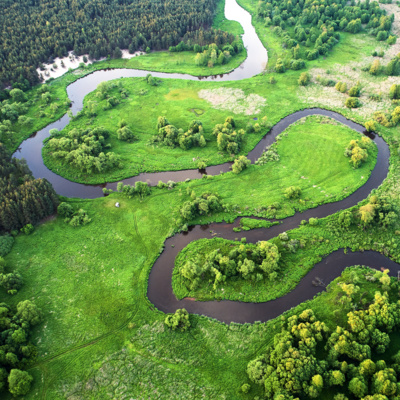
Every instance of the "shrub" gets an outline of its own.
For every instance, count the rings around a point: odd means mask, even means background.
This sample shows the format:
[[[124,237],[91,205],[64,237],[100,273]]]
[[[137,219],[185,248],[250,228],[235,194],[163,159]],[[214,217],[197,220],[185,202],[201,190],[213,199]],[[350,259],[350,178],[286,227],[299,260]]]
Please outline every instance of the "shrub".
[[[63,202],[58,206],[57,211],[58,215],[59,215],[64,218],[71,218],[74,212],[74,210],[72,206],[69,203]]]
[[[165,319],[165,325],[171,329],[173,330],[186,331],[190,328],[189,314],[186,309],[182,308],[184,309],[177,309],[175,313],[171,315],[168,315]]]
[[[309,225],[312,226],[317,226],[319,222],[318,219],[319,218],[310,218],[309,221]]]
[[[14,396],[21,396],[25,395],[29,392],[31,384],[33,380],[32,376],[28,372],[17,369],[12,369],[8,377],[9,391]]]
[[[342,93],[345,93],[347,90],[347,84],[344,82],[338,81],[340,82],[337,82],[335,86],[336,90],[337,90]]]
[[[88,215],[86,211],[82,209],[79,209],[72,217],[69,222],[70,225],[74,227],[78,227],[84,225],[85,225],[91,222],[91,220]]]
[[[31,224],[26,224],[25,226],[21,228],[21,232],[22,232],[27,235],[30,235],[34,230],[34,226]]]
[[[390,46],[391,45],[395,44],[397,39],[396,36],[392,36],[390,35],[387,40],[387,42]]]
[[[369,71],[371,75],[377,75],[379,73],[380,67],[380,63],[379,59],[375,59],[372,64]]]
[[[127,126],[123,126],[117,130],[117,136],[118,140],[125,141],[132,141],[136,139],[135,135],[134,134],[131,129]]]
[[[284,73],[286,69],[284,64],[282,60],[282,59],[279,58],[276,63],[275,68],[276,72],[280,73]]]
[[[248,122],[247,126],[246,124],[246,133],[250,134],[255,132],[255,129],[252,123],[251,122]]]
[[[269,79],[269,83],[271,84],[275,84],[277,82],[274,76],[271,76]]]
[[[376,131],[376,125],[375,121],[371,120],[370,120],[365,123],[365,127],[367,131],[367,132],[371,132]]]
[[[354,168],[358,168],[362,163],[362,162],[366,161],[368,157],[368,153],[367,148],[370,146],[371,140],[365,136],[360,141],[356,140],[351,140],[348,147],[345,150],[344,156],[352,158],[348,161]]]
[[[359,82],[356,82],[358,83],[354,86],[350,88],[349,92],[349,96],[352,97],[359,97],[360,95],[361,88]]]
[[[285,196],[289,199],[295,199],[299,197],[300,197],[301,193],[301,187],[291,186],[285,189]]]
[[[4,257],[5,256],[11,251],[14,241],[14,237],[9,235],[3,235],[5,236],[0,236],[0,257]]]
[[[348,108],[357,108],[361,105],[358,98],[356,97],[348,97],[345,102],[345,106]]]
[[[250,389],[250,385],[246,383],[241,386],[241,391],[244,393],[249,393]]]
[[[400,84],[393,84],[390,89],[389,94],[389,98],[392,99],[400,99]]]
[[[379,31],[377,35],[377,40],[379,41],[383,41],[387,39],[388,37],[388,32],[386,31]]]
[[[206,169],[207,165],[204,161],[199,161],[197,164],[197,168],[200,170],[202,170]]]
[[[310,81],[310,76],[307,72],[303,72],[300,76],[298,80],[298,84],[302,86],[306,86]]]
[[[236,174],[238,174],[243,170],[247,168],[247,166],[251,164],[251,162],[250,160],[246,158],[247,157],[243,155],[236,159],[235,159],[234,163],[232,166],[232,171]]]

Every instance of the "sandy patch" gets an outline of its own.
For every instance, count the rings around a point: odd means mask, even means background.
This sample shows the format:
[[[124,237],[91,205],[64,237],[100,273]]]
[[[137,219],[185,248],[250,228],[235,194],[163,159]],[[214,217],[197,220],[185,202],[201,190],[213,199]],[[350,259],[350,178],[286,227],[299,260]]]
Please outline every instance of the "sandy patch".
[[[84,55],[80,56],[75,56],[71,50],[66,57],[60,58],[55,58],[53,64],[44,64],[45,70],[43,71],[39,68],[37,68],[38,75],[43,77],[44,81],[50,78],[57,78],[61,76],[67,72],[69,68],[74,69],[78,68],[80,63],[83,62]],[[135,52],[134,54],[130,54],[128,50],[122,50],[122,59],[128,59],[132,58],[136,56],[146,54],[143,52]],[[85,56],[89,59],[86,65],[92,64],[92,61],[90,61],[88,55]],[[102,61],[106,58],[100,58],[102,59],[96,61]],[[57,67],[54,67],[54,63]]]
[[[266,99],[256,94],[250,94],[246,96],[242,89],[221,88],[208,90],[200,90],[198,93],[199,97],[208,101],[212,104],[213,107],[217,109],[228,110],[236,114],[254,115],[260,113],[262,108],[266,105]]]

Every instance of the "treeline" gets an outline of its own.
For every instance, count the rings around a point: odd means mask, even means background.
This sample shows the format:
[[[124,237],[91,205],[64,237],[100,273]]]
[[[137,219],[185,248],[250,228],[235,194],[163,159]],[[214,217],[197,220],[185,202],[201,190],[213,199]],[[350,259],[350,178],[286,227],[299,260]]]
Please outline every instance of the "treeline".
[[[153,0],[67,0],[62,2],[53,0],[22,0],[17,2],[6,0],[2,2],[2,12],[0,16],[0,82],[1,87],[16,82],[23,85],[39,83],[39,78],[36,69],[40,63],[51,62],[54,56],[65,57],[70,49],[77,55],[87,54],[94,59],[114,54],[116,48],[127,49],[132,53],[140,48],[144,49],[148,48],[157,50],[165,49],[178,44],[187,32],[195,31],[211,24],[216,5],[216,0],[172,1],[164,2]]]
[[[388,39],[394,16],[385,16],[385,11],[380,8],[378,3],[367,0],[356,4],[354,0],[349,3],[347,0],[318,0],[314,1],[296,0],[266,0],[258,2],[257,11],[257,16],[264,20],[265,26],[272,26],[275,33],[282,38],[284,47],[292,50],[292,60],[278,60],[276,68],[278,72],[284,72],[286,68],[299,69],[303,67],[302,57],[312,61],[322,55],[326,55],[329,51],[338,41],[340,37],[338,30],[353,33],[357,33],[362,30],[364,24],[367,30],[379,40],[384,40]]]
[[[207,30],[200,29],[196,31],[187,32],[177,46],[169,46],[169,51],[173,52],[188,51],[193,51],[198,52],[203,51],[205,47],[213,43],[219,47],[225,45],[231,45],[240,43],[234,35],[230,33],[220,30],[211,28]]]
[[[38,308],[29,299],[18,303],[16,309],[5,303],[0,303],[0,393],[6,389],[14,396],[20,396],[28,393],[33,379],[27,372],[22,370],[26,367],[30,360],[34,359],[37,355],[37,351],[35,347],[29,340],[29,335],[32,327],[38,324],[41,319],[41,314]]]
[[[24,395],[29,391],[33,378],[24,370],[28,363],[35,359],[37,352],[36,348],[29,340],[31,328],[36,325],[41,321],[41,312],[33,302],[26,300],[18,303],[16,307],[12,307],[4,302],[0,303],[0,393],[7,390],[14,396],[19,396]],[[0,236],[0,288],[4,289],[8,294],[12,295],[16,294],[23,284],[23,280],[21,276],[18,272],[13,271],[2,257],[2,255],[6,255],[11,251],[13,240],[13,236]],[[6,246],[1,246],[7,242]]]
[[[336,301],[341,303],[345,309],[352,309],[342,323],[332,327],[317,319],[312,310],[308,309],[287,319],[280,333],[275,335],[273,342],[269,344],[265,353],[248,364],[247,371],[250,380],[264,387],[266,399],[321,398],[322,392],[330,391],[334,400],[360,399],[367,400],[377,399],[381,400],[398,399],[400,394],[398,375],[400,371],[400,352],[397,347],[391,348],[391,339],[396,337],[400,324],[400,310],[398,302],[390,301],[387,290],[397,287],[386,274],[379,271],[365,273],[365,278],[382,285],[383,293],[377,292],[368,307],[357,310],[361,294],[360,287],[354,283],[340,283],[340,292]]]
[[[46,179],[34,179],[25,163],[10,156],[4,145],[0,142],[0,231],[6,231],[17,230],[28,224],[34,224],[38,222],[43,218],[52,214],[55,212],[58,204],[58,198],[51,185]]]

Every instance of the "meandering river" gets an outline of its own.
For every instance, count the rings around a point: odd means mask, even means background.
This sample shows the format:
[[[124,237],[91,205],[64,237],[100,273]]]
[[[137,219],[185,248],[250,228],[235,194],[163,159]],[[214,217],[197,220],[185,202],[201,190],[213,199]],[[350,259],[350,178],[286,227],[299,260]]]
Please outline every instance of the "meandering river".
[[[317,275],[327,284],[341,273],[345,267],[357,264],[367,265],[376,268],[382,267],[389,268],[392,274],[397,274],[400,266],[387,258],[375,252],[353,253],[345,254],[341,251],[336,251],[315,266],[301,281],[293,291],[282,297],[266,303],[246,303],[235,301],[218,301],[198,302],[187,299],[178,301],[172,291],[171,281],[175,258],[179,251],[194,240],[211,237],[210,230],[227,239],[246,236],[248,242],[254,243],[260,240],[267,240],[283,232],[297,227],[301,220],[313,217],[321,218],[343,209],[349,208],[367,197],[373,188],[377,188],[387,176],[389,163],[389,148],[381,137],[374,135],[370,135],[378,147],[378,152],[376,165],[367,182],[360,188],[344,200],[323,205],[285,219],[282,224],[266,229],[257,229],[243,233],[234,233],[232,229],[234,225],[221,223],[192,227],[188,233],[182,233],[166,240],[164,250],[153,266],[149,277],[148,298],[159,309],[165,312],[173,312],[178,308],[186,308],[189,312],[203,314],[227,322],[244,322],[265,321],[275,317],[292,307],[310,298],[324,288],[312,286],[312,282]],[[154,77],[193,80],[213,80],[220,81],[245,79],[257,75],[264,70],[268,60],[268,56],[251,23],[251,16],[233,0],[226,0],[225,11],[227,19],[239,21],[244,29],[243,41],[249,56],[240,66],[228,74],[199,78],[184,74],[172,74],[131,69],[100,70],[79,79],[67,87],[67,92],[72,104],[72,113],[82,110],[84,97],[98,86],[100,82],[126,77],[144,77],[150,72]],[[103,196],[102,187],[116,189],[116,183],[108,183],[104,185],[86,185],[72,182],[49,170],[44,164],[41,154],[43,142],[49,135],[49,131],[54,128],[61,130],[70,122],[67,113],[59,120],[51,124],[23,142],[14,154],[15,158],[25,158],[35,178],[45,178],[50,181],[58,194],[70,197],[93,198]],[[276,136],[297,120],[303,117],[316,114],[331,117],[357,131],[363,133],[363,127],[337,113],[321,109],[306,109],[282,118],[248,155],[249,159],[253,162],[259,158],[265,148],[275,140]],[[153,185],[160,181],[181,181],[201,178],[202,174],[197,170],[178,171],[154,173],[146,173],[124,180],[124,184],[132,184],[137,181],[145,181]],[[225,163],[220,165],[208,167],[206,173],[214,175],[229,171],[231,163]]]

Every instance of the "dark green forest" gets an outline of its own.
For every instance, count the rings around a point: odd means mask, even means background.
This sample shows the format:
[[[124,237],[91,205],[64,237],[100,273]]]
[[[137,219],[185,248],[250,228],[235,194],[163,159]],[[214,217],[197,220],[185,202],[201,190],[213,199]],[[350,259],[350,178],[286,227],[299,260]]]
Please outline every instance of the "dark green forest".
[[[12,158],[6,150],[4,145],[0,142],[0,232],[19,229],[28,224],[35,224],[45,217],[53,214],[56,210],[58,203],[58,198],[51,185],[46,179],[34,179],[30,171],[25,162]]]
[[[66,56],[68,51],[73,50],[76,55],[89,54],[92,59],[116,55],[120,49],[128,49],[132,53],[140,48],[155,50],[165,49],[178,44],[187,32],[196,31],[211,24],[216,5],[216,0],[173,1],[147,0],[67,0],[63,1],[49,0],[22,0],[17,2],[9,0],[1,0],[0,30],[0,82],[2,86],[17,83],[23,86],[38,83],[39,79],[36,69],[40,63],[51,61],[55,56]]]

